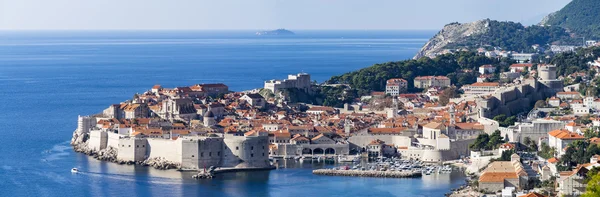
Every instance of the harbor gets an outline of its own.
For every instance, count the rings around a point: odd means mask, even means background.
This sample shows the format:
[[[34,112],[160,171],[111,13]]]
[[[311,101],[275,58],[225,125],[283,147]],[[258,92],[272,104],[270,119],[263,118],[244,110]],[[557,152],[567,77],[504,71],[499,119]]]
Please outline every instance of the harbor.
[[[376,158],[370,159],[364,158],[358,157],[317,157],[309,158],[305,157],[282,159],[276,159],[274,163],[278,168],[284,168],[288,162],[301,163],[323,164],[322,168],[313,170],[312,173],[316,175],[341,176],[371,177],[392,178],[415,178],[428,175],[439,174],[452,173],[453,169],[451,165],[441,165],[412,160],[404,160],[397,158]],[[335,167],[325,167],[325,165],[333,166]]]
[[[338,176],[348,176],[369,177],[392,178],[416,178],[422,176],[422,172],[416,171],[373,171],[351,170],[328,169],[316,169],[318,170],[313,170],[313,174],[319,175]]]

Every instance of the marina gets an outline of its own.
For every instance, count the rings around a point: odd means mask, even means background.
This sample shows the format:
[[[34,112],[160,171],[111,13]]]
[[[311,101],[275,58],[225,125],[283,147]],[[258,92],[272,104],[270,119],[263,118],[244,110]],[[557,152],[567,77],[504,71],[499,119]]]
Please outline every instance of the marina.
[[[279,168],[284,168],[288,162],[294,162],[305,163],[309,162],[314,163],[324,163],[334,164],[335,167],[331,168],[317,169],[313,170],[313,174],[319,175],[342,176],[378,177],[393,178],[414,178],[426,175],[452,173],[454,169],[449,165],[440,165],[418,161],[408,160],[404,160],[397,158],[381,158],[370,160],[366,158],[362,159],[359,157],[315,157],[305,160],[308,157],[295,157],[297,158],[283,159],[278,159],[274,160],[274,164]]]
[[[319,169],[317,170],[313,170],[313,174],[319,175],[340,176],[352,176],[369,177],[373,177],[396,178],[414,178],[421,177],[422,173],[417,171],[413,172],[409,171],[372,171],[352,170],[348,170],[326,169]]]

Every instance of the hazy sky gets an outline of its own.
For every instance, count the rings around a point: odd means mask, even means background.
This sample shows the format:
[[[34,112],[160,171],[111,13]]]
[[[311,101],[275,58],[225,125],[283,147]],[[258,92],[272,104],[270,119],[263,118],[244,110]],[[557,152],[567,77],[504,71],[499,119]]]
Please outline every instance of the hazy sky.
[[[46,29],[246,29],[270,29],[277,28],[300,29],[438,29],[450,22],[466,22],[486,18],[500,20],[523,21],[539,20],[542,16],[559,9],[571,0],[0,0],[0,30]]]

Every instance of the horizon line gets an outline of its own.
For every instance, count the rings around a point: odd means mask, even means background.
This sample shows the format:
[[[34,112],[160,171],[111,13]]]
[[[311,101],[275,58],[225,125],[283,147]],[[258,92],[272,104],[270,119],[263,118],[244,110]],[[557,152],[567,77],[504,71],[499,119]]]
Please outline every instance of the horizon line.
[[[317,28],[311,29],[297,29],[279,28],[274,29],[0,29],[0,32],[31,32],[56,31],[54,32],[61,31],[268,31],[280,29],[284,29],[292,31],[439,31],[439,29],[315,29]]]

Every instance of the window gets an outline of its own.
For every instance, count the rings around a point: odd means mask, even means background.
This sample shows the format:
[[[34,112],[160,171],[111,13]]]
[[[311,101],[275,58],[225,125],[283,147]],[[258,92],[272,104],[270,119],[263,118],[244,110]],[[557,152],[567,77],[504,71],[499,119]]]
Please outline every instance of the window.
[[[265,156],[265,153],[262,153],[262,156]]]
[[[139,145],[136,145],[136,148],[139,148]]]
[[[236,150],[239,150],[239,147],[236,146]]]
[[[252,158],[254,154],[251,154],[251,156]]]
[[[128,147],[131,147],[131,145],[128,145]]]
[[[220,151],[218,151],[217,154],[217,156],[220,156]]]
[[[200,155],[201,155],[202,158],[203,156],[203,152],[202,151]]]
[[[263,151],[265,148],[265,146],[262,146]]]
[[[195,155],[191,155],[192,159],[194,156]]]
[[[253,146],[251,146],[251,150],[253,150]]]
[[[209,157],[211,157],[212,156],[212,152],[209,152]]]
[[[145,145],[142,145],[142,147],[145,147]]]

